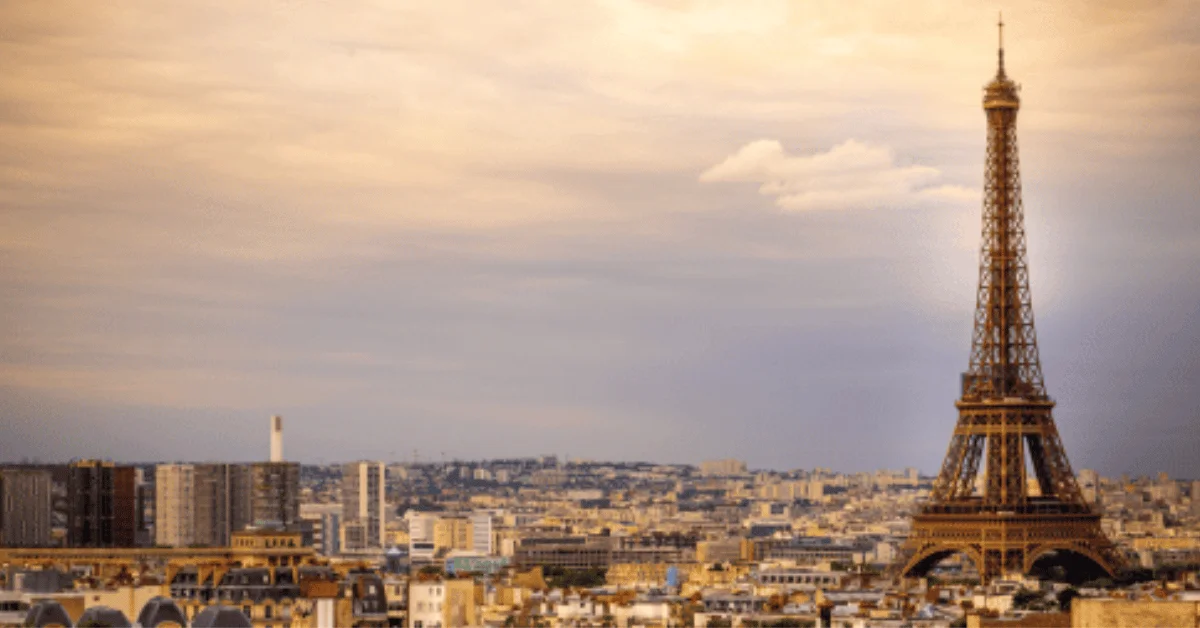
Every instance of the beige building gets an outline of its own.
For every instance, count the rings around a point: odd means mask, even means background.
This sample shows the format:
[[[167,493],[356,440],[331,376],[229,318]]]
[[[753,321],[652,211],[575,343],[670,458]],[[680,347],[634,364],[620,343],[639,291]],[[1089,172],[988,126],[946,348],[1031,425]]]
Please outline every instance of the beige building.
[[[345,532],[342,542],[342,548],[349,551],[382,548],[387,538],[386,531],[386,466],[381,462],[371,462],[361,461],[344,464],[342,471],[342,522]]]
[[[434,543],[437,550],[473,550],[473,526],[471,520],[465,517],[445,517],[438,520],[434,528]]]
[[[447,579],[426,581],[414,580],[410,582],[408,594],[408,627],[413,628],[447,628],[459,626],[471,626],[479,624],[474,580],[469,579]]]
[[[160,464],[155,469],[155,544],[162,546],[178,547],[199,546],[224,546],[230,544],[231,533],[245,528],[249,522],[251,491],[249,466],[234,464]]]
[[[1193,628],[1200,625],[1200,601],[1147,600],[1134,601],[1107,599],[1088,599],[1076,598],[1071,605],[1071,627],[1076,628],[1139,628],[1149,626],[1164,628],[1184,627]]]
[[[700,471],[703,476],[728,476],[743,475],[747,473],[747,467],[744,461],[733,459],[722,459],[724,460],[703,461],[700,466]]]
[[[195,543],[195,514],[194,510],[195,472],[194,464],[161,464],[156,467],[155,478],[155,543],[160,546],[175,547],[186,547]]]

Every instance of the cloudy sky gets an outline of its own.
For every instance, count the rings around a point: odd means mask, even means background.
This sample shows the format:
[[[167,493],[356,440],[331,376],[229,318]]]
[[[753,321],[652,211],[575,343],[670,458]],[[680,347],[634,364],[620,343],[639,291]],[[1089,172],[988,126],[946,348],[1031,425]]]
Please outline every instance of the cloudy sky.
[[[509,2],[156,1],[78,2],[14,0],[0,9],[0,459],[262,459],[267,453],[267,415],[283,414],[288,458],[310,461],[535,455],[678,461],[737,456],[760,468],[938,468],[951,434],[958,377],[967,362],[976,268],[984,135],[980,88],[995,73],[996,11],[1005,11],[1008,71],[1023,87],[1019,128],[1035,302],[1045,374],[1074,467],[1200,477],[1200,41],[1196,0],[1021,2],[513,0]]]

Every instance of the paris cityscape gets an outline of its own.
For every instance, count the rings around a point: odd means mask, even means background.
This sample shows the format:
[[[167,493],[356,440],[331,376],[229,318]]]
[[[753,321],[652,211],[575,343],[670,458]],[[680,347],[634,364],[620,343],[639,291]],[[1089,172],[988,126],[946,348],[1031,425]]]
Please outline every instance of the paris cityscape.
[[[0,7],[6,46],[0,170],[5,335],[0,378],[0,626],[322,627],[405,626],[969,628],[1200,626],[1200,480],[1196,343],[1200,98],[1178,79],[1200,56],[1200,25],[1186,2],[1141,8],[1020,5],[1001,14],[920,1],[921,23],[881,6],[612,1],[563,6],[529,2],[530,22],[466,3],[436,9],[284,2],[262,7],[15,5]]]

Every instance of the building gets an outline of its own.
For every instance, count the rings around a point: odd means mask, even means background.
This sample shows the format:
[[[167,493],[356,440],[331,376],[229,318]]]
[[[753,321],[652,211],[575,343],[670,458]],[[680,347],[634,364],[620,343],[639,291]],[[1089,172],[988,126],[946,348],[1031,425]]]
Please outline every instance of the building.
[[[342,471],[342,524],[346,532],[344,536],[344,549],[352,551],[366,549],[382,548],[386,539],[386,466],[381,462],[371,462],[361,461],[344,464]]]
[[[163,464],[156,467],[155,478],[156,544],[175,547],[198,546],[224,546],[229,544],[232,533],[249,527],[251,522],[252,476],[250,466],[234,464]]]
[[[0,471],[0,545],[11,547],[43,547],[51,544],[52,513],[51,474],[43,470],[13,468]]]
[[[474,595],[474,581],[470,579],[446,579],[448,580],[424,581],[414,580],[410,582],[408,596],[409,604],[407,625],[411,628],[447,628],[457,626],[465,626],[480,625]]]
[[[565,537],[531,538],[523,538],[514,553],[513,562],[520,570],[536,566],[570,569],[598,569],[607,568],[612,562],[612,548],[610,544],[601,540],[584,537]]]
[[[1096,626],[1104,626],[1116,628],[1135,628],[1145,626],[1174,627],[1192,627],[1200,625],[1200,602],[1177,600],[1141,600],[1135,601],[1100,598],[1096,599],[1081,599],[1073,600],[1071,607],[1071,626],[1081,628]]]
[[[854,543],[842,543],[826,537],[798,537],[789,539],[753,539],[753,558],[760,561],[771,560],[788,560],[800,565],[813,565],[827,562],[840,563],[847,565],[865,564],[875,549],[873,545],[861,541]]]
[[[140,467],[134,467],[135,476],[134,481],[134,547],[147,547],[155,544],[154,531],[154,512],[156,507],[154,492],[156,467]]]
[[[70,464],[67,470],[67,522],[66,540],[69,547],[114,547],[114,465],[110,462],[91,460],[80,460]]]
[[[747,473],[747,467],[744,461],[733,459],[722,459],[724,460],[703,461],[700,466],[700,471],[703,476],[730,476],[743,475]]]
[[[410,509],[405,515],[409,528],[409,555],[411,561],[431,561],[434,557],[436,549],[434,539],[435,529],[438,519],[435,515],[424,514]]]
[[[470,516],[470,520],[472,540],[472,550],[477,553],[485,555],[494,555],[493,527],[493,514],[488,511],[477,511]]]
[[[338,504],[301,504],[300,509],[300,517],[305,529],[311,534],[310,540],[311,546],[318,553],[324,556],[334,556],[341,552],[341,522],[342,506]]]
[[[116,466],[113,470],[113,543],[114,547],[132,547],[137,544],[139,524],[138,507],[138,469],[132,466]]]
[[[434,544],[436,550],[471,550],[473,546],[473,535],[471,527],[471,520],[463,516],[440,517],[435,524],[434,533]]]
[[[161,464],[156,467],[155,476],[155,517],[155,544],[160,546],[177,547],[186,547],[195,543],[195,514],[194,510],[195,472],[194,464]]]
[[[195,464],[194,490],[195,544],[205,546],[225,546],[229,544],[233,533],[247,528],[251,522],[250,503],[250,471],[246,465],[230,464]]]
[[[299,464],[288,462],[258,462],[250,465],[249,494],[249,525],[261,528],[290,529],[299,525]]]

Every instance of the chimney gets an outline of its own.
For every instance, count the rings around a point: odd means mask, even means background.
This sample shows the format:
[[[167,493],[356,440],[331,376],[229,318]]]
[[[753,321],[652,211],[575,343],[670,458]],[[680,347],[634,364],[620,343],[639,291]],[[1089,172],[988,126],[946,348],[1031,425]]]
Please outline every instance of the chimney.
[[[282,417],[274,414],[271,419],[270,454],[270,462],[283,462]]]

